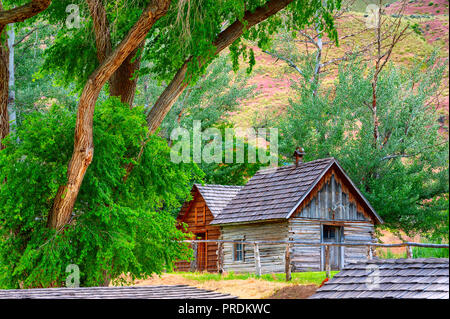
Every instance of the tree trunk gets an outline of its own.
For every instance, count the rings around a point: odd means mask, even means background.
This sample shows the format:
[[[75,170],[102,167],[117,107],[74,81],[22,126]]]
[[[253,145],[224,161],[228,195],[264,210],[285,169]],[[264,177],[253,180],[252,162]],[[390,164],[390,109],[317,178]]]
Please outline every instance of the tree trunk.
[[[9,55],[7,45],[3,43],[0,43],[0,151],[6,147],[2,143],[3,138],[9,134],[10,128],[9,124],[8,101],[8,95],[9,69]],[[3,32],[3,27],[0,31],[0,37]]]
[[[144,42],[139,47],[134,50],[123,62],[109,80],[110,90],[110,95],[120,97],[122,103],[125,103],[132,107],[134,99],[138,77],[133,74],[140,68],[141,54],[140,50],[143,48]],[[99,63],[103,63],[107,56],[111,54],[112,50],[109,23],[107,19],[107,15],[105,9],[101,0],[87,0],[87,2],[93,22],[94,30],[96,41],[97,55]]]
[[[147,34],[155,22],[166,13],[170,4],[170,0],[153,0],[144,11],[139,19],[122,42],[118,46],[93,73],[89,78],[84,88],[79,102],[76,123],[73,154],[68,166],[67,177],[67,183],[59,188],[48,218],[48,227],[55,229],[60,229],[70,221],[73,208],[86,171],[92,160],[94,152],[93,137],[93,118],[95,103],[103,86],[124,61],[144,40]]]
[[[189,79],[185,79],[187,67],[187,65],[193,57],[189,57],[178,71],[171,82],[160,96],[147,116],[147,122],[150,133],[154,133],[161,124],[163,120],[173,105],[189,83]],[[284,8],[294,0],[271,0],[264,6],[258,8],[252,12],[246,11],[243,18],[246,24],[246,28],[248,29],[275,14]],[[218,35],[213,44],[216,46],[216,55],[231,44],[242,35],[244,29],[244,25],[241,21],[237,20]]]
[[[8,110],[9,88],[10,79],[9,74],[9,56],[8,43],[0,43],[0,151],[5,147],[2,143],[3,138],[10,133],[10,122]],[[36,15],[47,8],[51,4],[51,0],[33,0],[28,3],[19,7],[8,10],[3,10],[2,2],[0,0],[0,36],[2,35],[4,30],[7,25],[17,22],[21,22]],[[14,44],[13,41],[11,46]]]
[[[188,83],[185,79],[188,64],[187,60],[183,65],[178,71],[168,86],[159,97],[155,104],[148,114],[147,119],[148,126],[150,133],[154,133],[160,125],[171,108],[181,94],[188,85]]]
[[[14,130],[14,126],[16,123],[16,118],[17,118],[15,106],[15,63],[14,65],[15,59],[15,52],[14,48],[15,38],[15,33],[14,26],[13,23],[8,31],[8,40],[9,62],[9,78],[8,85],[9,89],[8,98],[8,109],[10,118],[10,122],[13,126],[13,132]]]
[[[132,108],[135,95],[138,77],[135,73],[140,67],[142,49],[144,42],[139,47],[132,52],[125,60],[113,75],[110,81],[110,95],[120,97],[122,103],[126,103]]]
[[[0,25],[5,26],[11,23],[21,22],[27,19],[36,15],[46,9],[51,4],[51,0],[33,0],[28,3],[19,7],[11,9],[12,10],[3,11],[0,3],[0,7],[1,11],[0,12]]]

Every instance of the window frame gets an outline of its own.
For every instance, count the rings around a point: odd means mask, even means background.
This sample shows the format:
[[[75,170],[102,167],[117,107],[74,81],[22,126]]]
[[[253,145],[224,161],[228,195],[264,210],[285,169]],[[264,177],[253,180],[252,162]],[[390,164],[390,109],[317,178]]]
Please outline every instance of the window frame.
[[[233,261],[236,262],[244,262],[244,251],[245,253],[244,244],[242,243],[234,243],[233,246]],[[240,256],[240,259],[238,259],[238,256]],[[240,247],[240,249],[237,248]]]

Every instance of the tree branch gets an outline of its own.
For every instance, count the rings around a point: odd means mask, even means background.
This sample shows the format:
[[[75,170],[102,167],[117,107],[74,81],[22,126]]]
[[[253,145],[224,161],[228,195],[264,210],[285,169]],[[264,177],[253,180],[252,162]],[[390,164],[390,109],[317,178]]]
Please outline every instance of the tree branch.
[[[263,6],[259,7],[252,12],[246,11],[242,20],[237,20],[229,26],[223,31],[219,33],[213,44],[216,48],[215,56],[221,52],[221,51],[230,45],[242,35],[244,31],[244,23],[246,23],[246,29],[250,28],[280,11],[294,0],[270,0]],[[155,132],[173,105],[180,95],[189,84],[189,80],[185,79],[187,67],[187,65],[193,58],[192,56],[187,59],[177,72],[169,85],[160,96],[147,116],[148,127],[151,133]]]
[[[34,16],[48,8],[51,3],[51,0],[33,0],[27,4],[21,6],[13,9],[4,11],[0,11],[0,26],[4,26],[11,23],[22,22],[25,20]]]
[[[48,24],[44,25],[38,27],[35,27],[26,34],[19,40],[14,43],[13,46],[14,47],[15,47],[25,40],[26,38],[36,31],[44,28],[50,25]]]
[[[281,60],[286,62],[290,67],[294,68],[297,72],[303,76],[304,75],[303,73],[293,61],[288,58],[281,56],[273,52],[271,52],[264,50],[263,52],[277,59],[277,60]]]

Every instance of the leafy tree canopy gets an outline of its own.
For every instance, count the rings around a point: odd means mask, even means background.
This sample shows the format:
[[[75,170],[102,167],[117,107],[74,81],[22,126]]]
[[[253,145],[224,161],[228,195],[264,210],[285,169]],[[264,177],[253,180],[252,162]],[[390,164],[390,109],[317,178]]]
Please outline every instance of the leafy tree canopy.
[[[377,89],[377,97],[380,140],[374,143],[372,110],[367,106],[372,100],[371,82],[373,70],[363,63],[356,61],[341,64],[333,89],[324,89],[316,95],[313,94],[315,88],[309,80],[313,72],[307,65],[303,68],[305,76],[297,85],[298,99],[292,102],[281,124],[283,137],[280,146],[285,156],[290,156],[294,148],[299,145],[305,147],[307,160],[332,156],[337,158],[352,179],[361,190],[384,220],[389,228],[404,230],[408,232],[421,231],[435,234],[438,238],[443,237],[448,238],[448,141],[439,131],[436,109],[433,98],[439,86],[446,64],[439,63],[435,54],[423,61],[418,61],[409,69],[401,68],[392,64],[380,73]]]
[[[218,34],[228,26],[238,20],[242,21],[245,11],[252,11],[266,4],[268,0],[200,0],[194,1],[178,0],[172,1],[169,12],[156,23],[148,35],[143,54],[143,61],[151,64],[140,69],[140,74],[150,73],[158,79],[169,81],[186,60],[191,59],[188,68],[190,78],[195,81],[204,71],[214,57],[215,48],[213,44]],[[63,83],[67,85],[75,80],[77,88],[81,89],[88,77],[98,64],[95,45],[92,20],[84,0],[62,0],[53,2],[49,9],[45,11],[50,23],[57,24],[61,27],[52,46],[48,49],[43,70],[57,74]],[[270,36],[283,24],[294,32],[309,23],[316,23],[319,28],[327,32],[332,40],[338,40],[331,14],[335,8],[340,6],[341,0],[327,1],[325,7],[320,0],[312,0],[304,1],[296,0],[287,6],[283,15],[275,15],[243,33],[243,38],[256,41],[260,47],[266,47],[270,41]],[[135,22],[148,1],[121,0],[112,2],[104,2],[109,24],[112,46],[117,45]],[[230,48],[235,70],[238,66],[238,57],[242,55],[251,67],[254,63],[253,53],[238,39]],[[66,9],[69,4],[79,4],[80,20],[80,28],[69,29],[64,25],[68,15]]]
[[[128,273],[133,277],[143,277],[170,267],[175,259],[186,257],[188,252],[187,247],[176,242],[185,236],[175,226],[175,221],[171,213],[188,199],[191,182],[200,178],[202,174],[195,164],[175,164],[170,161],[170,150],[165,141],[157,136],[151,136],[146,140],[147,130],[142,108],[129,108],[112,98],[98,105],[94,118],[95,156],[86,174],[70,223],[56,232],[46,227],[47,215],[58,187],[64,182],[68,161],[71,154],[76,115],[62,107],[54,106],[48,110],[27,115],[15,134],[10,135],[6,140],[7,148],[0,153],[0,180],[7,180],[0,188],[0,266],[2,270],[0,284],[1,288],[34,287],[62,286],[67,276],[66,267],[70,264],[77,264],[81,273],[81,285],[88,286],[101,285],[106,278],[120,281],[120,275]],[[126,166],[136,155],[144,141],[148,141],[141,159],[125,183],[123,181]]]

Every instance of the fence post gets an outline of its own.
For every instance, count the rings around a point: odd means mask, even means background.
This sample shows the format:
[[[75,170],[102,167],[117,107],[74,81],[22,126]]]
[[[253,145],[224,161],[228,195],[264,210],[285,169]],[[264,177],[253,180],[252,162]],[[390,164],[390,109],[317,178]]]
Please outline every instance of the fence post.
[[[408,245],[407,246],[407,258],[413,258],[413,255],[412,246]]]
[[[368,258],[369,260],[373,259],[373,250],[372,246],[368,245]]]
[[[192,242],[193,255],[193,259],[191,261],[190,266],[190,270],[191,272],[195,272],[197,269],[197,242]]]
[[[255,242],[254,247],[254,252],[255,266],[256,274],[257,276],[261,276],[261,263],[260,259],[259,246],[257,242]]]
[[[325,262],[326,278],[329,279],[330,277],[330,263],[329,259],[330,255],[329,250],[329,245],[325,245]]]
[[[218,262],[217,260],[218,273],[221,274],[223,273],[223,242],[219,242],[218,247]]]
[[[286,281],[290,281],[291,279],[291,266],[290,249],[290,244],[287,244],[286,248],[285,257],[285,265]]]

